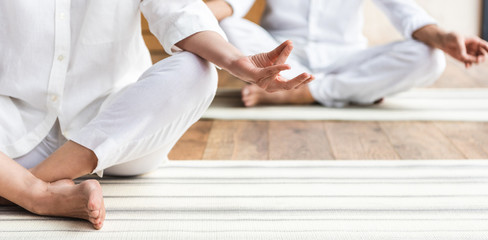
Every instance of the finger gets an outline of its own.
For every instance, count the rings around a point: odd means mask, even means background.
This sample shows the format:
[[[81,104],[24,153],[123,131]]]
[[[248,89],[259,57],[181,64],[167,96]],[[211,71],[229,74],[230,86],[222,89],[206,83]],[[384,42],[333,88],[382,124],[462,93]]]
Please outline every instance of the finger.
[[[292,42],[289,40],[288,40],[284,42],[279,46],[273,50],[267,53],[269,58],[274,62],[275,62],[284,50],[290,45],[292,45]]]
[[[281,64],[279,65],[275,65],[267,67],[261,70],[264,71],[264,76],[268,77],[279,74],[282,71],[291,69],[290,68],[290,66],[286,64]]]
[[[312,74],[311,77],[306,80],[300,84],[295,87],[295,89],[297,89],[303,86],[304,85],[306,85],[316,79],[315,78]]]
[[[473,63],[477,61],[477,60],[476,56],[470,55],[467,53],[465,52],[461,54],[460,59],[462,62]]]
[[[284,87],[282,89],[288,90],[293,89],[311,78],[311,75],[307,73],[303,73],[290,80],[283,82],[282,86]]]
[[[290,80],[285,79],[281,76],[279,76],[272,81],[270,83],[266,88],[264,88],[266,91],[270,93],[283,90],[290,90],[294,88],[301,83],[307,80],[310,76],[310,74],[304,73],[303,73],[298,76]]]
[[[277,58],[274,64],[284,64],[290,55],[293,49],[293,45],[291,44],[290,44],[286,46]]]
[[[479,61],[480,63],[485,61],[488,56],[488,51],[482,48],[481,48],[479,52]]]
[[[488,42],[483,40],[481,40],[480,44],[481,48],[485,50],[486,51],[488,51]]]

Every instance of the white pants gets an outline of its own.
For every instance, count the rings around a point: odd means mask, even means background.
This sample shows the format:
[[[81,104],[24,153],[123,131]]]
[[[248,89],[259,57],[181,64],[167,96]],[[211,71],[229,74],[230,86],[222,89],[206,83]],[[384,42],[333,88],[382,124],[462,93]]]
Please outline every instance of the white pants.
[[[72,140],[94,151],[98,158],[98,164],[94,172],[100,173],[103,169],[106,175],[129,176],[143,174],[156,168],[167,159],[167,155],[177,141],[189,127],[199,119],[210,104],[215,94],[217,86],[217,73],[213,65],[190,53],[182,52],[157,63],[147,70],[137,82],[108,97],[97,116],[93,119],[74,136]],[[14,160],[27,168],[35,167],[68,140],[62,134],[57,121],[49,134],[36,148],[27,154]]]
[[[377,47],[361,50],[343,57],[335,59],[334,63],[322,68],[311,69],[302,55],[300,47],[296,48],[299,55],[292,53],[287,62],[293,69],[282,74],[286,77],[292,78],[303,72],[308,72],[315,75],[316,79],[308,85],[311,93],[316,101],[327,107],[342,107],[350,103],[368,105],[381,98],[389,96],[412,88],[431,84],[441,75],[445,68],[445,57],[442,51],[430,47],[416,40],[407,40]],[[241,18],[230,17],[223,20],[220,25],[228,36],[230,42],[248,55],[271,50],[280,44],[276,39],[260,26]]]

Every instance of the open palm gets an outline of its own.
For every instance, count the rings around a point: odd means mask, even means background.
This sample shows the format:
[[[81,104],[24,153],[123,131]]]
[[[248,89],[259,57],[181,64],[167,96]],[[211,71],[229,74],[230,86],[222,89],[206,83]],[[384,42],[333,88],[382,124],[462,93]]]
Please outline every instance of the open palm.
[[[449,33],[446,37],[444,41],[444,47],[441,49],[454,58],[460,61],[465,63],[466,67],[470,67],[472,64],[479,63],[483,62],[487,56],[488,48],[488,43],[485,41],[477,37],[472,37],[466,38],[458,34],[454,33]]]
[[[313,76],[307,73],[303,73],[296,77],[289,80],[280,75],[280,72],[291,68],[285,63],[293,48],[291,41],[286,41],[270,52],[258,54],[241,58],[234,63],[236,65],[231,69],[238,69],[231,73],[245,81],[253,83],[269,92],[273,92],[281,90],[288,90],[297,88],[313,80]]]

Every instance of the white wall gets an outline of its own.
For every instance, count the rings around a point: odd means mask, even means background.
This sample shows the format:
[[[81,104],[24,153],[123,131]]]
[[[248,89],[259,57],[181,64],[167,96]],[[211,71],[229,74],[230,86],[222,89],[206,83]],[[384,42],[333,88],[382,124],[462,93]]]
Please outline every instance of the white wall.
[[[455,31],[467,35],[480,35],[482,12],[482,0],[416,0],[419,5],[420,5],[439,22],[441,27],[449,31]],[[366,21],[365,30],[365,34],[370,40],[371,45],[376,45],[392,41],[401,39],[401,36],[389,22],[383,13],[373,4],[371,0],[367,0],[365,6],[365,15]]]

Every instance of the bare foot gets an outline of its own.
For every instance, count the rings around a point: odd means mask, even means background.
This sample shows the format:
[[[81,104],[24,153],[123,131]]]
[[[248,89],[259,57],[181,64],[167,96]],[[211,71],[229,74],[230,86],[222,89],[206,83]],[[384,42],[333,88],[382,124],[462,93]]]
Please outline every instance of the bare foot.
[[[15,204],[8,200],[4,198],[0,197],[0,206],[9,206],[14,205],[15,207]]]
[[[288,104],[301,105],[305,105],[310,104],[315,102],[309,90],[308,86],[303,86],[297,89],[290,90],[286,91],[282,91],[271,93],[267,92],[261,88],[255,85],[248,85],[243,88],[241,93],[243,102],[246,107],[250,107],[258,105],[283,105]]]
[[[105,218],[105,210],[101,186],[96,180],[88,180],[76,185],[70,180],[61,180],[52,183],[48,183],[46,188],[34,202],[29,210],[34,213],[41,215],[58,216],[78,218],[84,219],[90,221],[93,225],[95,229],[101,229]]]

